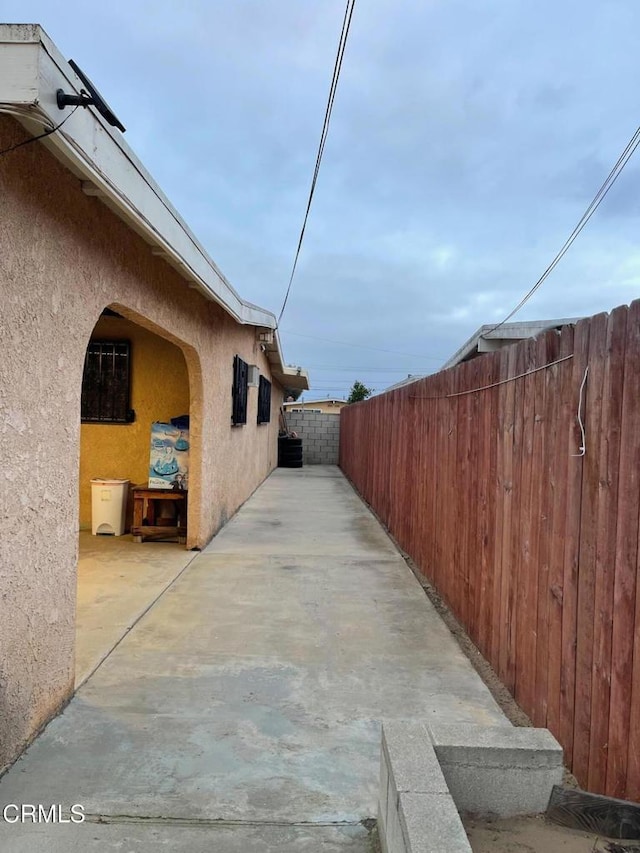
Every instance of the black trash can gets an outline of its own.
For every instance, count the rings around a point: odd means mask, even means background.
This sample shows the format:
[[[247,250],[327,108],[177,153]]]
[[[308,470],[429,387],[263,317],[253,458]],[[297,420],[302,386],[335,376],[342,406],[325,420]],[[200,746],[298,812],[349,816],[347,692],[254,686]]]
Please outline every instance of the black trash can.
[[[301,468],[303,465],[303,450],[301,438],[286,436],[280,436],[278,440],[278,467],[293,468]]]

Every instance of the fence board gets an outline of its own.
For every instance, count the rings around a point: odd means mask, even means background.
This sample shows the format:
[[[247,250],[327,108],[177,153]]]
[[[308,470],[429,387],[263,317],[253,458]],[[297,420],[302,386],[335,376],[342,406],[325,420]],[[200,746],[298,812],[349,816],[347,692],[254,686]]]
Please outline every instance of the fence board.
[[[573,365],[571,360],[559,365],[559,382],[557,392],[558,419],[555,425],[549,463],[550,477],[553,485],[552,528],[550,547],[549,586],[550,591],[549,606],[549,661],[547,699],[547,725],[556,737],[561,738],[560,715],[560,702],[562,687],[562,637],[564,594],[564,559],[569,456],[567,435],[573,415],[572,402]],[[559,358],[573,357],[574,345],[574,328],[566,327],[561,331]]]
[[[515,395],[515,382],[507,381],[516,375],[517,355],[518,347],[510,347],[508,354],[508,362],[507,375],[502,389],[504,410],[502,427],[503,477],[504,490],[503,499],[502,550],[501,561],[502,565],[500,606],[499,617],[498,672],[502,681],[508,686],[509,656],[511,646],[510,635],[512,614],[510,608],[513,586],[515,582],[511,549],[512,530],[517,524],[517,517],[514,508],[514,481],[517,475],[514,469]]]
[[[469,625],[468,612],[469,597],[468,580],[468,543],[471,533],[470,503],[469,499],[472,491],[467,462],[470,453],[471,441],[470,432],[471,428],[470,419],[471,394],[457,398],[457,448],[454,481],[456,485],[454,489],[456,507],[455,548],[455,581],[454,600],[456,604],[456,614],[463,624]],[[464,365],[460,372],[462,392],[474,388],[473,365],[469,363]]]
[[[430,532],[434,539],[433,556],[434,562],[430,569],[430,578],[440,591],[444,591],[443,574],[446,566],[442,535],[444,525],[446,493],[446,447],[447,411],[449,403],[445,398],[445,393],[448,370],[435,376],[432,383],[420,390],[425,395],[432,393],[436,399],[434,400],[436,429],[435,440],[436,444],[432,454],[432,463],[435,471],[434,482],[434,525]]]
[[[640,583],[636,582],[636,599],[634,628],[631,636],[634,638],[633,651],[633,666],[630,699],[629,736],[628,749],[628,758],[625,795],[626,799],[640,800]]]
[[[593,660],[592,668],[591,723],[589,737],[589,753],[588,786],[595,791],[605,790],[608,747],[609,708],[611,696],[611,656],[613,613],[614,573],[617,521],[618,481],[627,312],[624,307],[612,312],[608,320],[604,361],[601,427],[599,449],[599,490],[595,566]],[[589,436],[589,447],[594,440]]]
[[[553,488],[552,473],[550,469],[553,449],[553,429],[557,416],[558,389],[560,364],[538,373],[536,377],[536,417],[534,441],[534,457],[539,478],[537,501],[538,527],[536,537],[538,575],[535,656],[535,678],[532,717],[534,725],[544,727],[547,723],[547,701],[550,648],[549,644],[550,622],[549,618],[550,598],[550,571],[552,528]],[[537,365],[551,364],[559,358],[559,334],[554,330],[544,336],[544,341],[537,353]]]
[[[440,456],[439,465],[441,472],[439,485],[441,498],[438,502],[437,511],[438,524],[434,532],[438,542],[439,561],[435,569],[438,585],[444,596],[448,601],[448,581],[450,570],[450,564],[448,527],[451,499],[449,491],[452,485],[450,481],[450,457],[451,437],[449,432],[451,419],[451,402],[446,395],[451,392],[453,386],[452,382],[453,371],[445,371],[441,377],[440,397],[438,401],[440,438],[438,451]]]
[[[611,703],[609,725],[607,773],[607,791],[618,797],[625,796],[630,728],[633,670],[633,639],[635,627],[635,604],[638,545],[638,495],[640,484],[640,381],[640,299],[631,304],[627,317],[626,346],[623,391],[622,418],[623,430],[621,436],[619,478],[618,513],[615,560],[614,597],[614,618],[612,639]]]
[[[599,441],[602,406],[602,389],[606,340],[607,315],[601,314],[592,319],[590,325],[588,361],[589,369],[582,397],[583,401],[582,418],[585,429],[585,454],[576,461],[582,461],[582,481],[577,602],[575,706],[573,756],[574,773],[582,779],[587,777],[589,762],[593,649],[595,580],[595,563],[600,465]]]
[[[467,415],[468,419],[467,434],[467,455],[465,459],[465,479],[470,488],[462,490],[462,495],[465,499],[467,521],[465,525],[467,529],[466,551],[462,574],[465,589],[466,605],[466,616],[464,620],[468,627],[469,636],[477,645],[479,628],[478,605],[480,598],[480,586],[481,578],[479,570],[482,558],[478,533],[482,509],[480,503],[480,479],[483,472],[482,468],[484,461],[481,451],[481,442],[482,426],[479,415],[479,400],[485,396],[486,391],[478,391],[467,396]],[[469,390],[483,386],[478,358],[469,363]]]
[[[525,453],[524,433],[525,413],[525,382],[519,378],[511,383],[515,389],[514,396],[513,442],[512,515],[513,522],[509,531],[509,557],[510,563],[508,592],[506,604],[506,650],[504,683],[515,696],[516,688],[517,644],[518,636],[518,596],[521,574],[521,535],[524,485],[522,480],[523,460]],[[520,346],[515,347],[515,364],[514,377],[520,377],[526,371],[528,364],[527,352],[529,341]],[[524,509],[528,512],[526,503]]]
[[[437,538],[435,532],[437,528],[437,496],[440,492],[440,478],[441,468],[437,454],[440,446],[438,400],[421,400],[419,404],[422,412],[422,418],[428,423],[428,434],[426,440],[426,445],[428,460],[428,468],[424,471],[423,484],[427,502],[425,516],[427,534],[423,537],[427,548],[427,556],[424,564],[426,573],[430,580],[435,581],[435,571],[438,559]],[[423,397],[429,393],[429,387],[426,381],[422,381],[417,392]],[[440,393],[440,381],[432,386],[436,396]]]
[[[497,354],[498,364],[498,382],[502,383],[495,389],[496,399],[495,456],[496,474],[494,498],[495,510],[495,526],[493,534],[494,570],[491,619],[492,629],[490,652],[489,658],[493,663],[495,669],[500,673],[501,626],[502,620],[503,553],[504,531],[510,520],[504,517],[508,507],[507,494],[510,487],[508,480],[511,471],[507,469],[507,445],[510,435],[508,427],[509,414],[507,403],[507,385],[502,384],[508,379],[510,351],[514,348],[508,348]]]
[[[457,399],[452,398],[443,403],[447,414],[445,442],[445,476],[444,491],[446,496],[443,508],[444,514],[444,524],[442,529],[444,564],[443,563],[442,587],[447,602],[456,610],[457,603],[452,595],[455,587],[455,568],[454,545],[456,534],[456,521],[455,517],[456,509],[455,472],[457,436]],[[447,373],[446,391],[447,395],[456,393],[458,389],[458,371],[451,371]]]
[[[537,508],[536,491],[539,486],[538,471],[540,460],[535,460],[533,451],[535,422],[535,391],[536,375],[533,374],[519,381],[522,388],[522,442],[520,482],[520,521],[518,529],[514,531],[517,542],[518,568],[516,587],[516,609],[517,613],[515,663],[515,698],[522,707],[532,708],[535,689],[535,637],[537,618],[537,579],[538,568],[536,560],[537,540]],[[524,371],[529,372],[535,368],[537,341],[529,340],[523,348],[524,362]]]
[[[582,458],[577,455],[581,444],[581,436],[576,419],[579,391],[588,361],[589,323],[581,320],[576,326],[574,340],[574,357],[572,361],[572,381],[569,390],[569,403],[571,414],[566,451],[568,455],[566,509],[564,540],[564,565],[561,656],[560,713],[559,728],[560,738],[565,750],[566,761],[573,767],[573,733],[575,705],[576,644],[580,522],[582,487]]]
[[[482,398],[478,397],[475,416],[478,424],[479,440],[478,455],[479,453],[477,491],[478,513],[477,536],[479,581],[475,594],[474,602],[477,631],[476,645],[486,657],[490,654],[491,635],[493,564],[494,544],[492,535],[494,502],[492,498],[496,485],[496,458],[493,452],[496,443],[492,441],[492,426],[495,416],[496,388],[482,392]],[[480,360],[478,380],[481,387],[492,385],[495,381],[499,360],[494,354],[486,358]]]

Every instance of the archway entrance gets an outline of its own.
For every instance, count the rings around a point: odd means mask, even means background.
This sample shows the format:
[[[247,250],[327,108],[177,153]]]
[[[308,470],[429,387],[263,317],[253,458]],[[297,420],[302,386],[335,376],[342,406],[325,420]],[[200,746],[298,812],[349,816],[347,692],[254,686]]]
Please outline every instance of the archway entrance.
[[[185,502],[190,483],[198,477],[198,453],[192,452],[190,372],[181,347],[160,334],[141,318],[127,317],[110,307],[98,319],[87,348],[83,381],[79,475],[79,544],[76,624],[76,687],[86,680],[196,554],[186,550],[184,538],[176,534],[176,500],[158,500],[152,520],[154,534],[140,543],[140,537],[132,535],[134,487],[152,484],[173,493],[180,491]],[[173,454],[170,449],[170,436],[179,449]],[[118,509],[121,497],[125,503],[124,515]],[[168,441],[159,448],[165,434]]]

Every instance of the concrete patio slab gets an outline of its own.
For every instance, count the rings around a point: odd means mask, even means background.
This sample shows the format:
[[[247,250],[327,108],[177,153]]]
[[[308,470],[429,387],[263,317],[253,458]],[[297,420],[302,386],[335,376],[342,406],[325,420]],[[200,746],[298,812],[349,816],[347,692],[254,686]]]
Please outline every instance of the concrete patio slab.
[[[194,558],[197,554],[185,550],[183,545],[159,542],[136,544],[130,536],[93,536],[89,531],[81,531],[79,537],[78,579],[76,614],[76,689],[85,681],[153,602]]]
[[[0,802],[82,803],[93,816],[155,819],[168,850],[175,830],[160,821],[237,821],[246,833],[266,832],[261,850],[289,848],[269,839],[273,821],[283,830],[311,832],[308,848],[295,837],[290,850],[369,850],[369,839],[359,829],[361,820],[376,817],[381,720],[411,720],[510,725],[434,610],[394,546],[336,468],[301,474],[298,470],[276,472],[124,638],[69,705],[0,782]],[[32,828],[0,825],[0,850],[16,853]],[[254,849],[239,842],[238,827],[205,842],[219,853]],[[79,827],[68,827],[69,851],[90,849],[81,840]],[[48,827],[52,840],[61,827]],[[209,823],[196,832],[214,832]]]

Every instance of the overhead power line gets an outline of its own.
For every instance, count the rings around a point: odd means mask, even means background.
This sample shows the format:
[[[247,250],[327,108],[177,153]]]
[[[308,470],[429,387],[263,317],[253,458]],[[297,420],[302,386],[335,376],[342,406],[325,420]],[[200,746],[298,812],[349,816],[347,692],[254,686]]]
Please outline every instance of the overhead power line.
[[[425,368],[394,367],[356,366],[328,365],[321,366],[310,364],[306,364],[305,369],[326,371],[331,370],[338,372],[353,372],[382,373],[403,373],[416,374],[425,372]]]
[[[315,167],[304,218],[295,255],[294,261],[288,285],[278,319],[278,326],[282,318],[290,293],[300,253],[319,172],[327,136],[345,49],[350,27],[353,11],[355,4],[355,0],[347,0],[338,49],[334,66],[333,74],[323,125],[320,141],[317,154]]]
[[[484,333],[485,336],[497,330],[519,311],[541,286],[555,268],[571,246],[604,199],[640,143],[640,127],[638,127],[607,177],[601,186],[579,221],[559,251],[540,277],[533,286],[525,295],[516,306],[504,319]]]
[[[390,350],[342,341],[338,341],[321,337],[299,333],[291,331],[287,331],[287,336],[291,335],[311,339],[343,346],[393,354],[428,360],[432,360],[441,363],[445,360],[443,357],[427,356],[420,354],[410,353]]]

